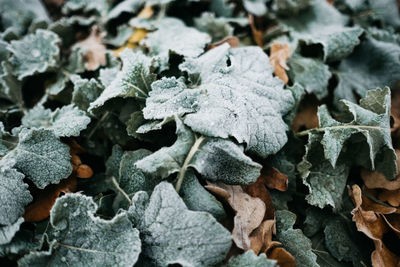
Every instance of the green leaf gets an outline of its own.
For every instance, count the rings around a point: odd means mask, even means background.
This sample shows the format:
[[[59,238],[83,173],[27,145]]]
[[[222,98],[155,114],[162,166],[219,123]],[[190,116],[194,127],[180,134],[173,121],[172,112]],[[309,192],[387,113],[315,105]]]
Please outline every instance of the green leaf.
[[[165,181],[156,186],[142,217],[136,216],[143,212],[143,204],[139,205],[138,211],[132,210],[136,215],[134,219],[138,222],[137,226],[140,231],[143,244],[143,255],[149,258],[155,263],[160,266],[166,266],[170,264],[179,264],[182,266],[212,266],[220,262],[226,257],[231,245],[231,234],[209,214],[204,212],[189,211],[182,200],[171,185]]]
[[[142,40],[141,44],[149,48],[151,54],[159,56],[161,71],[167,68],[169,56],[169,52],[172,51],[179,55],[186,57],[196,57],[203,53],[205,47],[211,40],[208,34],[200,32],[194,28],[188,27],[180,20],[173,18],[168,18],[168,17],[160,20],[158,24],[158,29],[155,31],[147,34],[146,39]]]
[[[21,224],[25,221],[24,220],[21,216],[17,221],[9,225],[4,226],[0,226],[0,247],[3,245],[5,245],[11,242],[11,241],[15,235],[20,229]],[[1,207],[2,214],[4,214],[8,217],[9,213],[5,212],[3,209],[3,207]],[[29,193],[29,197],[32,198],[30,195]],[[15,198],[15,195],[13,195],[14,197],[12,198]],[[14,212],[15,214],[15,211],[11,211]],[[13,192],[14,194],[16,193],[14,192]]]
[[[334,90],[336,103],[340,99],[345,99],[356,103],[357,95],[363,97],[366,95],[367,90],[374,89],[378,87],[389,86],[396,88],[396,84],[400,81],[400,62],[398,59],[400,56],[400,46],[391,42],[379,41],[372,38],[368,38],[360,44],[350,56],[342,61],[339,66],[337,72],[339,82],[337,88]]]
[[[85,129],[90,122],[90,118],[82,111],[72,105],[62,106],[61,110],[58,108],[54,111],[52,113],[50,109],[46,109],[42,106],[38,106],[28,111],[22,119],[22,125],[28,128],[46,129],[50,129],[54,132],[56,136],[62,137],[79,136],[80,132]]]
[[[119,214],[111,220],[104,220],[94,216],[97,206],[91,198],[78,194],[67,194],[57,200],[51,211],[50,217],[51,231],[49,235],[50,243],[50,251],[32,252],[20,260],[19,264],[25,266],[61,266],[65,265],[70,266],[96,266],[100,265],[111,266],[132,266],[136,262],[141,251],[141,243],[139,237],[139,232],[133,228],[125,213]]]
[[[26,205],[30,203],[33,199],[28,189],[28,185],[23,182],[24,175],[16,170],[11,168],[6,165],[0,167],[1,172],[0,173],[0,212],[3,216],[0,216],[0,225],[8,226],[14,224],[24,213],[24,209]],[[13,227],[9,227],[9,231],[12,230]],[[4,242],[0,242],[0,244],[4,244]],[[4,238],[1,239],[4,241]]]
[[[295,53],[288,61],[289,70],[288,73],[290,78],[294,83],[298,83],[303,86],[305,90],[309,93],[313,93],[318,99],[322,99],[328,95],[328,82],[332,75],[330,71],[328,66],[318,59],[310,58],[303,57]]]
[[[17,147],[9,154],[11,158],[15,160],[15,167],[20,171],[38,187],[42,189],[49,184],[59,183],[63,179],[67,178],[72,173],[72,166],[70,161],[71,157],[69,153],[69,147],[61,142],[57,136],[50,130],[38,129],[39,130],[34,129],[30,130],[23,130],[19,135],[19,142]]]
[[[145,172],[165,178],[174,173],[178,172],[184,176],[187,168],[192,167],[196,169],[205,179],[213,181],[221,181],[228,184],[251,184],[260,176],[261,165],[254,162],[243,153],[243,149],[231,141],[214,138],[196,137],[194,133],[184,126],[180,119],[176,118],[177,129],[176,133],[178,137],[176,142],[171,147],[164,147],[136,163],[137,167]]]
[[[227,263],[227,264],[222,265],[222,267],[246,267],[250,266],[255,267],[273,267],[278,266],[276,261],[274,260],[267,259],[266,255],[263,253],[257,256],[253,251],[254,250],[249,250],[235,257],[231,257]]]
[[[72,101],[76,106],[82,110],[86,111],[89,107],[91,102],[94,102],[101,94],[103,90],[103,87],[96,79],[92,78],[90,80],[82,78],[78,75],[72,75],[71,80],[74,86],[74,90],[72,96]]]
[[[282,244],[285,249],[295,257],[296,261],[296,266],[303,267],[319,267],[316,261],[317,257],[312,251],[311,242],[303,233],[300,229],[293,229],[293,226],[296,220],[296,215],[288,211],[280,210],[275,212],[276,218],[276,222],[277,238]]]
[[[282,23],[290,29],[293,37],[304,42],[308,45],[315,45],[317,44],[322,46],[323,60],[326,61],[338,61],[348,56],[353,50],[355,46],[359,44],[359,37],[363,31],[360,27],[345,27],[348,19],[332,6],[325,1],[313,1],[312,5],[298,16],[293,16],[282,20]]]
[[[129,97],[135,97],[141,99],[143,99],[147,97],[150,90],[150,85],[155,79],[155,74],[152,73],[152,68],[153,60],[140,52],[133,52],[127,49],[120,54],[123,65],[121,72],[120,70],[114,80],[109,84],[98,98],[90,104],[89,111],[91,111],[104,105],[106,101],[115,98],[120,97],[124,98]]]
[[[146,106],[143,110],[144,119],[164,119],[174,115],[183,116],[183,122],[194,131],[208,136],[225,138],[234,137],[238,142],[247,144],[246,149],[263,157],[273,154],[280,150],[287,140],[286,132],[287,126],[282,118],[292,107],[294,102],[291,92],[283,90],[283,84],[279,79],[272,77],[272,69],[269,63],[268,56],[258,47],[229,48],[228,43],[213,49],[196,59],[188,59],[179,67],[188,73],[193,83],[197,83],[201,78],[201,84],[193,88],[187,88],[183,82],[174,78],[164,78],[153,83],[150,96],[146,101]]]
[[[8,48],[13,54],[10,59],[13,69],[13,73],[21,80],[26,77],[39,73],[43,73],[50,70],[54,70],[58,64],[59,58],[59,49],[58,44],[60,40],[58,36],[52,32],[40,29],[34,34],[26,35],[23,39],[11,41],[10,45]]]

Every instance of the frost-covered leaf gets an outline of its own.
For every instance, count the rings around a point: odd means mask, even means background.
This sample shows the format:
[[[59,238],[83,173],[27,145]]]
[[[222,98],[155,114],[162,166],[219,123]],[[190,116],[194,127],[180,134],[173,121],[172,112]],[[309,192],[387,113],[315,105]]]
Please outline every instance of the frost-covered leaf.
[[[246,267],[250,266],[255,267],[273,267],[278,266],[276,261],[274,260],[267,259],[266,255],[263,252],[259,255],[254,254],[253,250],[249,250],[244,253],[235,257],[230,258],[228,262],[225,264],[221,266],[224,267]]]
[[[39,73],[43,73],[49,70],[53,70],[57,66],[59,58],[59,49],[58,44],[60,40],[58,36],[52,32],[40,29],[34,34],[26,35],[23,39],[11,41],[11,43],[8,48],[13,54],[9,61],[12,65],[14,74],[21,80],[26,77]]]
[[[295,257],[296,261],[296,266],[303,267],[319,267],[316,261],[317,257],[312,251],[311,242],[303,233],[300,229],[293,229],[293,226],[296,220],[296,215],[288,211],[281,210],[276,212],[276,221],[277,239],[282,243],[283,247]]]
[[[164,147],[136,163],[137,167],[145,172],[165,178],[174,173],[186,171],[186,168],[190,166],[196,169],[206,179],[213,181],[217,180],[229,184],[249,184],[255,181],[259,175],[261,166],[253,161],[243,153],[243,149],[231,141],[214,138],[196,137],[194,133],[184,125],[180,119],[176,119],[177,129],[176,133],[178,137],[177,141],[170,147]]]
[[[209,51],[197,59],[188,59],[180,66],[181,70],[188,72],[192,82],[197,83],[201,80],[201,84],[193,88],[187,88],[183,82],[174,78],[164,78],[153,83],[150,96],[146,101],[146,106],[143,110],[145,119],[162,119],[175,115],[184,116],[182,121],[194,131],[209,136],[225,138],[234,137],[238,142],[247,144],[246,149],[264,157],[277,152],[287,141],[286,131],[287,127],[282,118],[290,109],[294,103],[291,92],[283,90],[283,83],[278,79],[272,77],[272,69],[269,63],[268,56],[258,47],[229,48],[229,44],[224,44]]]
[[[179,264],[184,267],[193,266],[212,266],[218,263],[224,259],[230,248],[231,244],[231,238],[230,233],[209,214],[204,212],[189,211],[182,200],[171,185],[166,182],[162,182],[155,188],[147,206],[142,216],[138,216],[143,208],[135,208],[136,214],[137,227],[141,233],[141,237],[143,244],[143,255],[149,258],[159,266],[166,266],[170,264]]]
[[[78,75],[72,75],[71,80],[74,86],[74,90],[72,94],[72,103],[73,103],[82,110],[86,111],[89,107],[91,102],[93,102],[99,97],[103,90],[103,86],[95,79],[93,78],[89,80],[82,78]]]
[[[206,12],[204,12],[199,18],[195,18],[194,21],[195,25],[197,29],[203,32],[207,32],[212,38],[212,42],[218,41],[228,36],[234,35],[233,34],[234,28],[227,22],[229,22],[226,18],[220,17],[216,17],[214,13]]]
[[[112,8],[107,15],[107,19],[109,20],[117,18],[122,14],[124,13],[124,12],[133,14],[138,12],[145,2],[144,0],[124,0]]]
[[[24,220],[21,216],[17,221],[9,225],[1,226],[0,227],[0,246],[3,245],[10,243],[13,238],[15,235],[19,230],[21,225],[24,221]],[[5,212],[4,212],[3,208],[0,208],[1,211],[2,209],[2,214],[8,215],[10,215]],[[31,198],[30,193],[29,196]]]
[[[374,12],[374,15],[381,17],[384,22],[396,28],[400,27],[400,15],[398,10],[399,6],[398,1],[394,0],[381,0],[377,1],[367,1]]]
[[[400,79],[400,61],[398,60],[400,56],[400,46],[391,42],[379,41],[372,38],[368,38],[359,45],[351,55],[340,63],[337,73],[339,81],[337,88],[335,90],[335,98],[336,102],[340,99],[346,99],[353,102],[357,100],[356,95],[364,97],[367,91],[379,87],[388,86],[395,88]]]
[[[305,90],[309,93],[313,93],[318,99],[322,99],[328,95],[328,82],[332,75],[329,70],[329,67],[319,60],[318,59],[302,57],[302,56],[295,54],[288,61],[289,70],[288,72],[289,76],[294,83],[298,83],[303,86]]]
[[[111,220],[104,220],[94,215],[98,207],[91,198],[78,194],[67,194],[57,200],[51,211],[50,221],[51,227],[51,231],[49,235],[50,243],[50,251],[32,252],[20,260],[19,264],[25,266],[89,266],[91,265],[96,266],[100,265],[111,266],[132,266],[137,261],[141,248],[141,243],[139,237],[139,232],[133,228],[125,213],[120,214],[116,216]]]
[[[120,55],[123,65],[122,70],[118,72],[117,76],[115,78],[105,89],[100,96],[100,97],[90,104],[89,110],[93,110],[104,105],[105,102],[111,99],[118,97],[124,98],[129,97],[146,98],[149,93],[151,84],[155,79],[155,74],[152,73],[152,68],[153,60],[140,52],[132,52],[132,50],[125,49]]]
[[[142,44],[149,48],[151,55],[157,55],[160,59],[161,69],[166,69],[169,57],[169,50],[185,57],[196,57],[203,53],[205,47],[211,40],[208,34],[200,32],[194,28],[188,27],[180,20],[173,18],[162,18],[159,23],[157,31],[147,34],[146,39],[142,40],[141,43]]]
[[[321,144],[320,146],[321,136],[310,136],[309,141],[306,147],[306,153],[302,161],[298,166],[298,170],[303,180],[303,182],[308,188],[309,194],[305,197],[309,204],[323,208],[328,205],[336,209],[340,207],[342,201],[342,197],[346,184],[350,168],[350,167],[343,162],[338,162],[334,168],[328,160],[324,160],[324,154]]]
[[[73,13],[78,11],[82,11],[86,13],[93,11],[97,12],[99,14],[103,14],[108,10],[110,1],[104,0],[67,0],[63,6],[61,11],[65,14],[68,14]]]
[[[28,185],[23,182],[24,175],[14,169],[10,168],[6,166],[1,166],[0,169],[0,225],[12,225],[23,215],[25,206],[30,203],[33,199],[28,189]],[[2,236],[0,244],[5,244],[5,238]],[[13,227],[9,227],[8,231],[11,231]]]
[[[312,5],[298,16],[292,16],[289,18],[282,20],[283,24],[289,28],[293,37],[302,41],[309,45],[313,45],[318,44],[322,46],[323,57],[324,61],[335,61],[343,59],[351,53],[355,46],[359,44],[359,37],[363,31],[360,27],[345,27],[348,19],[326,1],[313,1]]]
[[[334,168],[345,143],[353,136],[359,133],[361,138],[359,142],[364,142],[368,147],[368,151],[364,158],[358,159],[359,163],[370,169],[376,169],[383,173],[390,180],[394,178],[397,169],[396,162],[396,156],[392,144],[390,133],[390,91],[388,87],[384,89],[380,89],[368,91],[366,96],[361,100],[359,105],[350,102],[346,100],[342,100],[343,106],[345,111],[343,117],[347,120],[343,122],[333,119],[326,106],[321,106],[318,111],[319,127],[309,131],[309,138],[312,143],[314,139],[317,143],[322,138],[320,141],[324,149],[324,155]]]
[[[47,185],[51,183],[57,183],[61,180],[66,178],[72,173],[72,168],[70,160],[69,147],[61,142],[57,136],[50,130],[40,129],[34,129],[30,130],[24,130],[20,133],[18,146],[11,152],[10,157],[16,161],[15,167],[20,171],[38,187],[42,189]]]
[[[3,98],[7,99],[21,107],[23,106],[22,90],[22,86],[21,82],[11,73],[13,72],[12,67],[7,61],[2,61],[0,67],[0,98]]]
[[[243,5],[247,12],[248,12],[256,16],[263,16],[267,11],[266,2],[268,1],[264,0],[243,0]]]
[[[120,47],[124,45],[132,35],[134,32],[134,28],[130,26],[126,25],[122,24],[124,25],[120,25],[117,29],[117,34],[114,36],[107,36],[107,38],[105,41],[103,40],[104,43],[112,45],[116,47]]]
[[[274,3],[274,8],[279,14],[288,15],[292,15],[297,14],[301,11],[305,9],[311,4],[312,0],[275,0]]]
[[[80,132],[85,129],[90,122],[90,118],[82,111],[72,105],[64,106],[60,109],[58,108],[54,111],[46,109],[42,106],[38,106],[28,111],[22,119],[22,125],[28,128],[50,129],[50,130],[54,131],[55,135],[62,137],[79,136]]]

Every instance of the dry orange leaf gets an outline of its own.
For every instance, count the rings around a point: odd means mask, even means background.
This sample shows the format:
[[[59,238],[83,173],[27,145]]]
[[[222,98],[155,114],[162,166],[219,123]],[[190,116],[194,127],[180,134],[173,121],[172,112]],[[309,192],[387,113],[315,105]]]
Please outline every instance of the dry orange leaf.
[[[93,26],[90,35],[85,39],[81,41],[76,43],[73,47],[79,47],[83,50],[84,54],[85,62],[85,68],[90,71],[95,70],[99,67],[106,65],[106,47],[102,43],[103,33],[101,33],[98,26]]]
[[[279,247],[275,247],[268,255],[268,258],[271,259],[277,260],[278,266],[283,267],[295,267],[296,265],[295,258],[287,251],[283,248]]]
[[[233,36],[228,36],[221,40],[208,45],[206,49],[206,51],[210,50],[225,43],[227,43],[231,46],[229,47],[239,47],[240,43],[240,41],[237,37]]]
[[[266,253],[270,248],[275,246],[280,245],[280,243],[275,241],[272,241],[272,235],[276,233],[275,224],[275,219],[271,219],[273,220],[266,220],[262,222],[260,226],[251,233],[250,237],[250,241],[251,245],[250,247],[254,252],[256,254],[262,253]]]
[[[244,250],[250,249],[251,243],[249,237],[252,232],[262,223],[266,209],[264,202],[261,199],[252,197],[246,193],[244,191],[241,186],[236,186],[226,185],[222,183],[214,184],[210,183],[205,186],[208,190],[221,197],[224,198],[236,213],[234,220],[234,227],[232,231],[232,239],[238,247]]]
[[[253,39],[258,46],[262,47],[264,42],[263,37],[263,31],[262,31],[258,29],[257,28],[255,24],[257,18],[252,15],[253,14],[248,14],[249,22],[252,32]]]
[[[288,187],[288,176],[280,172],[280,171],[273,167],[264,167],[261,171],[260,181],[264,183],[268,188],[272,189],[276,189],[280,191],[286,191]]]
[[[307,98],[301,103],[303,104],[299,109],[292,123],[291,129],[296,132],[303,129],[303,128],[308,129],[310,129],[318,127],[318,118],[317,113],[319,104],[317,100],[315,98],[307,99]]]
[[[274,74],[286,84],[287,84],[289,79],[287,75],[285,70],[288,70],[289,68],[286,63],[290,56],[290,48],[288,43],[280,44],[282,43],[278,43],[274,42],[276,43],[272,43],[270,50],[270,63],[274,70]]]

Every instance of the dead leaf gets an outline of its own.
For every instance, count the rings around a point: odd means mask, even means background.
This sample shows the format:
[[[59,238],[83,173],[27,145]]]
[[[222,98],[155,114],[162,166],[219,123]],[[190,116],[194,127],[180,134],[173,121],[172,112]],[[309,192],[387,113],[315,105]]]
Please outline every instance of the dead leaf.
[[[279,247],[276,247],[268,254],[268,258],[271,259],[277,260],[278,266],[283,267],[294,267],[296,266],[296,262],[294,257],[287,251],[283,248]]]
[[[258,29],[256,25],[256,22],[262,19],[253,16],[252,14],[248,14],[249,23],[251,28],[252,32],[253,39],[258,46],[263,47],[264,40],[263,39],[263,31]]]
[[[205,186],[208,190],[221,197],[224,198],[236,213],[234,220],[234,227],[232,231],[232,239],[238,247],[246,251],[251,247],[249,235],[262,223],[266,209],[264,202],[261,199],[252,197],[246,193],[244,191],[241,186],[233,186],[220,183],[216,184],[209,183],[209,184]]]
[[[273,167],[264,167],[261,171],[260,181],[264,183],[268,188],[272,189],[276,189],[280,191],[286,191],[288,188],[288,176],[282,173],[277,169]]]
[[[353,218],[352,219],[356,224],[358,231],[362,232],[374,241],[375,249],[371,255],[371,259],[373,266],[378,267],[392,267],[396,266],[400,262],[400,258],[387,249],[382,240],[383,236],[389,229],[382,215],[377,213],[372,210],[366,210],[365,203],[368,198],[362,195],[362,191],[358,185],[353,185],[349,190],[349,194],[353,201],[355,205],[355,207],[352,211]],[[369,203],[367,208],[370,209],[374,206]]]
[[[272,235],[276,233],[275,224],[275,219],[271,219],[273,220],[266,220],[262,222],[260,226],[251,233],[250,238],[250,244],[251,242],[250,250],[251,248],[254,252],[254,253],[258,255],[260,253],[266,253],[271,247],[275,246],[280,245],[280,243],[275,241],[272,241]]]
[[[285,84],[287,84],[289,80],[285,70],[288,70],[289,68],[286,63],[290,56],[290,48],[288,43],[283,43],[285,44],[275,42],[271,44],[270,53],[270,61],[272,68],[273,66],[275,76],[282,80]]]
[[[90,35],[85,39],[81,41],[76,43],[72,48],[79,47],[83,50],[85,61],[85,68],[90,71],[95,70],[101,66],[106,65],[106,47],[102,43],[102,39],[105,34],[101,33],[98,26],[93,26]]]
[[[225,43],[227,43],[231,46],[229,47],[239,47],[240,43],[240,41],[237,37],[233,36],[228,36],[221,40],[208,45],[206,49],[206,51],[210,50]]]
[[[291,129],[296,132],[297,132],[304,129],[310,129],[318,127],[318,118],[317,113],[319,104],[316,98],[310,96],[306,96],[306,97],[302,102],[292,123]]]

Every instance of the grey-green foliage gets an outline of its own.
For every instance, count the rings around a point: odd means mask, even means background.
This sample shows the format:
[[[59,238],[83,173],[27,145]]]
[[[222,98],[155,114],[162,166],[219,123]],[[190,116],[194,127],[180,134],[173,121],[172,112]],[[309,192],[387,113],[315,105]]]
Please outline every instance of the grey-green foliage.
[[[15,149],[5,156],[15,160],[15,167],[34,183],[37,187],[42,189],[49,184],[59,183],[63,179],[67,178],[72,173],[72,166],[70,161],[71,157],[69,153],[69,147],[60,141],[58,137],[50,130],[40,129],[33,129],[29,130],[23,130],[19,135],[19,143]]]
[[[231,236],[229,232],[212,217],[209,213],[201,212],[189,211],[182,200],[171,185],[165,181],[156,186],[145,209],[143,204],[131,206],[130,212],[141,233],[141,237],[143,245],[143,255],[149,258],[158,266],[166,266],[170,264],[179,264],[184,267],[193,266],[212,266],[220,262],[226,257],[231,245]]]
[[[2,61],[4,62],[1,62],[0,71],[0,98],[2,98],[7,99],[21,107],[23,102],[22,95],[22,86],[20,81],[12,74],[13,72],[12,67],[10,63],[6,61]]]
[[[285,249],[295,257],[296,261],[296,266],[303,267],[319,267],[316,261],[317,257],[312,251],[311,242],[303,233],[300,229],[293,229],[294,224],[296,220],[296,215],[291,212],[284,210],[280,210],[275,212],[276,218],[276,224],[277,238],[282,244]]]
[[[400,28],[400,15],[398,11],[398,2],[395,0],[380,0],[378,1],[368,1],[368,3],[373,11],[374,11],[374,15],[380,17],[385,23],[390,25],[396,28]]]
[[[85,13],[90,13],[88,12],[94,11],[99,14],[104,14],[109,8],[110,1],[106,0],[67,0],[64,4],[62,8],[62,12],[65,14],[75,13],[73,12],[81,11]]]
[[[183,116],[183,122],[194,131],[208,136],[225,138],[234,137],[238,142],[247,144],[246,149],[263,157],[277,152],[287,141],[286,131],[287,127],[282,118],[292,108],[294,101],[291,92],[283,89],[283,84],[279,79],[272,77],[272,68],[269,63],[268,57],[259,47],[243,47],[230,49],[228,43],[213,49],[195,59],[188,59],[180,66],[181,70],[186,71],[194,84],[202,83],[193,88],[187,88],[183,82],[174,78],[164,78],[153,83],[150,96],[146,101],[146,106],[143,110],[144,119],[163,119],[174,115]]]
[[[328,66],[318,59],[302,57],[301,55],[295,54],[289,58],[288,63],[289,69],[288,73],[290,78],[293,82],[298,83],[303,86],[305,90],[309,93],[313,93],[318,99],[322,99],[328,95],[328,82],[332,75],[330,71]]]
[[[360,105],[352,103],[346,100],[342,100],[344,112],[342,118],[346,119],[342,122],[334,119],[330,114],[326,106],[321,106],[318,111],[319,124],[318,128],[310,130],[309,135],[310,141],[315,140],[320,141],[324,149],[324,155],[334,168],[345,144],[353,135],[359,134],[364,138],[358,139],[369,147],[367,154],[362,159],[358,159],[358,163],[371,169],[376,169],[382,173],[389,179],[393,179],[397,169],[396,160],[396,156],[392,145],[390,131],[390,92],[389,88],[368,91],[366,96],[360,100]]]
[[[9,225],[6,225],[0,226],[0,247],[7,244],[11,242],[11,241],[15,235],[20,229],[21,224],[25,221],[24,220],[21,216],[18,220],[13,223]],[[6,212],[8,211],[3,211],[2,206],[1,209],[0,207],[1,211],[6,217],[9,217],[9,213]],[[2,205],[5,204],[11,204],[6,201],[2,201]],[[15,213],[17,211],[11,211]],[[31,198],[30,194],[29,197]],[[9,206],[12,207],[12,205]],[[9,194],[8,195],[10,198]],[[18,212],[18,207],[17,210]]]
[[[49,129],[53,131],[56,136],[62,137],[79,136],[81,131],[85,129],[90,122],[90,118],[82,111],[75,107],[71,104],[72,105],[63,106],[61,109],[59,108],[52,112],[50,109],[46,109],[42,106],[37,106],[27,112],[22,119],[22,125],[28,128]]]
[[[356,102],[356,95],[363,97],[366,94],[367,90],[374,89],[377,87],[389,86],[395,88],[400,79],[400,63],[399,59],[400,55],[400,49],[399,45],[391,42],[381,41],[369,37],[358,46],[350,56],[342,61],[339,66],[337,72],[339,82],[337,88],[334,90],[336,103],[340,99],[346,99],[353,102]]]
[[[282,23],[290,29],[291,36],[306,43],[307,45],[318,44],[322,46],[323,58],[324,61],[337,61],[342,59],[349,55],[357,44],[359,44],[359,37],[363,31],[360,27],[344,27],[347,23],[348,19],[344,16],[336,9],[330,5],[325,1],[313,1],[310,7],[298,16],[293,16],[282,19]]]
[[[54,70],[58,64],[59,58],[59,49],[58,44],[60,41],[59,37],[51,31],[39,29],[33,34],[26,35],[23,39],[11,41],[11,45],[7,48],[13,53],[10,59],[13,69],[13,73],[21,80],[26,77],[39,73],[43,73],[49,70]]]
[[[107,44],[108,44],[112,45],[116,47],[120,47],[124,45],[132,35],[135,31],[132,26],[124,25],[124,24],[117,27],[117,32],[115,36],[107,36],[107,38],[104,42]]]
[[[177,129],[176,133],[178,137],[177,141],[170,147],[164,147],[136,163],[137,167],[147,173],[150,173],[164,178],[176,172],[184,172],[187,167],[192,167],[202,174],[203,178],[213,181],[217,180],[229,184],[249,184],[255,181],[258,177],[260,173],[261,165],[254,162],[244,154],[242,148],[231,141],[216,138],[196,137],[194,133],[184,125],[180,119],[176,118]]]
[[[273,5],[274,9],[279,13],[277,14],[290,15],[297,14],[307,8],[311,4],[312,0],[274,0]]]
[[[0,225],[12,225],[23,215],[25,206],[30,203],[33,199],[28,189],[28,185],[23,182],[24,175],[16,170],[11,168],[7,166],[0,166],[0,215]],[[2,238],[1,244],[4,244],[4,238]]]
[[[151,83],[155,80],[155,76],[152,72],[153,59],[144,55],[141,51],[134,52],[131,50],[126,49],[121,53],[122,65],[123,63],[122,69],[115,78],[105,89],[102,93],[95,101],[90,104],[89,111],[93,110],[100,107],[105,104],[105,102],[111,99],[119,97],[124,98],[129,97],[146,98],[149,93]]]
[[[107,17],[108,20],[115,19],[125,12],[130,13],[137,13],[140,9],[140,7],[146,2],[143,0],[124,0],[116,5],[108,12]]]
[[[57,200],[51,211],[50,218],[50,225],[51,227],[49,231],[50,247],[49,251],[32,252],[21,259],[18,263],[23,266],[92,266],[132,266],[137,260],[141,251],[141,242],[139,236],[139,231],[133,228],[131,223],[128,219],[126,213],[122,213],[116,216],[111,220],[104,220],[94,215],[98,207],[91,198],[78,194],[67,194]]]
[[[234,28],[229,24],[227,19],[223,17],[216,17],[214,13],[206,12],[204,12],[199,18],[195,18],[194,21],[195,25],[197,29],[203,32],[207,32],[212,38],[212,42],[218,41],[228,36],[234,35],[233,34],[233,32]]]
[[[169,52],[172,51],[185,57],[196,57],[203,53],[205,46],[212,40],[208,34],[199,31],[194,28],[188,27],[180,20],[173,18],[166,17],[159,21],[157,30],[147,35],[145,39],[141,41],[141,44],[149,48],[151,55],[157,55],[160,61],[160,66],[162,70],[167,68],[167,65],[169,57]]]
[[[309,137],[309,142],[306,146],[306,153],[303,158],[302,162],[298,163],[298,170],[303,180],[303,183],[308,187],[309,193],[306,197],[307,202],[312,205],[322,208],[329,205],[336,209],[340,207],[342,201],[342,197],[346,184],[350,168],[350,166],[344,162],[338,162],[333,168],[329,160],[324,159],[324,154],[321,144],[320,146],[321,136],[315,135]]]
[[[274,260],[267,259],[266,255],[263,253],[257,256],[253,251],[254,250],[249,250],[235,257],[230,258],[228,262],[225,264],[221,265],[221,267],[251,267],[249,266],[256,267],[274,267],[278,266],[276,261]]]
[[[6,144],[7,142],[8,141],[4,139],[6,134],[6,132],[4,128],[4,124],[0,121],[0,157],[6,155],[9,150],[9,148]]]
[[[255,15],[256,16],[263,16],[267,11],[267,9],[266,4],[267,0],[243,0],[243,5],[247,12],[248,11],[250,13]]]
[[[78,75],[71,75],[71,80],[74,86],[72,97],[72,103],[73,103],[82,110],[86,111],[89,107],[91,102],[93,102],[99,97],[103,90],[103,86],[95,79],[93,78],[89,80],[82,78]]]

